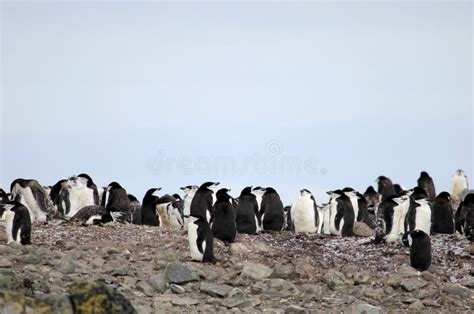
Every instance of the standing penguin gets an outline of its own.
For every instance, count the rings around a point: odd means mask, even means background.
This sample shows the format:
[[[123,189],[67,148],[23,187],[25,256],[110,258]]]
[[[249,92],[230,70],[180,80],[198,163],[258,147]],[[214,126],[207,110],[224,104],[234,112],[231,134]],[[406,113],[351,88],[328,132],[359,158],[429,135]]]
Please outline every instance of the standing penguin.
[[[120,217],[122,221],[130,222],[130,201],[128,195],[126,191],[120,184],[116,182],[111,182],[108,186],[106,193],[106,196],[104,200],[104,208],[114,207],[116,209],[117,213],[116,217]]]
[[[230,190],[224,188],[219,190],[216,194],[217,199],[213,209],[214,215],[214,220],[212,226],[212,230],[214,237],[218,238],[226,243],[232,243],[235,241],[237,229],[235,219],[235,215],[234,211],[233,200],[229,194]]]
[[[36,180],[30,179],[15,179],[11,185],[11,199],[22,203],[30,212],[30,217],[32,222],[38,221],[43,222],[47,222],[47,216],[55,217],[57,213],[45,190]]]
[[[10,201],[0,205],[0,219],[5,221],[7,238],[8,243],[15,242],[21,243],[23,245],[31,244],[31,222],[30,213],[28,209],[21,203],[16,201]]]
[[[298,198],[291,207],[291,217],[293,226],[296,233],[314,233],[318,232],[320,219],[316,202],[314,197],[310,191],[306,189],[302,189]]]
[[[283,204],[276,190],[270,187],[267,187],[264,194],[262,198],[262,202],[260,211],[261,215],[262,227],[263,230],[272,231],[282,231],[284,224],[284,215]]]
[[[461,204],[460,207],[456,213],[456,229],[460,231],[460,233],[464,233],[469,241],[474,241],[474,193],[469,193]]]
[[[92,186],[88,186],[89,182],[87,178],[81,177],[71,176],[67,181],[62,184],[58,201],[59,210],[64,214],[66,218],[70,218],[74,216],[81,208],[88,206],[97,205],[96,203],[97,199],[96,198],[95,191]]]
[[[432,258],[430,236],[421,230],[415,230],[407,237],[409,237],[408,241],[410,242],[410,266],[420,271],[426,271],[430,267]]]
[[[87,187],[91,190],[93,194],[94,204],[95,205],[99,205],[100,199],[99,201],[99,196],[98,189],[96,185],[90,176],[84,173],[82,173],[77,176],[79,178],[83,178],[86,182]]]
[[[294,226],[292,221],[291,212],[291,207],[293,206],[285,206],[284,209],[284,215],[285,221],[284,226],[284,230],[289,231],[294,231]]]
[[[190,252],[191,258],[195,261],[211,263],[215,263],[216,259],[213,252],[213,235],[208,223],[205,217],[189,216],[185,218],[188,230],[188,239],[190,248]]]
[[[54,206],[59,209],[60,199],[60,195],[62,187],[63,189],[63,184],[68,180],[62,179],[57,182],[57,183],[53,185],[49,193],[50,200],[53,202]],[[60,213],[63,214],[64,216],[64,213]]]
[[[137,198],[133,195],[131,194],[126,195],[128,196],[130,203],[130,215],[131,223],[134,224],[141,224],[141,205]]]
[[[207,182],[202,184],[196,192],[192,200],[191,205],[190,212],[191,210],[191,216],[200,217],[204,219],[208,222],[210,222],[213,215],[212,211],[212,207],[214,202],[214,196],[216,189],[220,182]]]
[[[381,194],[381,200],[383,200],[388,197],[392,195],[396,195],[396,192],[393,184],[391,180],[388,178],[384,176],[379,176],[376,181],[378,185],[378,193]]]
[[[258,211],[258,206],[257,202],[256,197],[252,192],[250,187],[245,187],[242,191],[239,197],[239,201],[236,210],[236,218],[237,230],[239,233],[252,234],[256,234],[258,230],[258,226],[260,223],[260,217]]]
[[[453,176],[451,182],[451,187],[450,192],[452,200],[452,203],[453,209],[457,209],[462,200],[462,198],[465,192],[469,189],[468,184],[467,176],[464,174],[463,170],[460,169],[456,171],[456,172]]]
[[[447,192],[442,192],[435,198],[433,206],[432,221],[432,229],[433,233],[453,234],[455,232],[454,223],[453,212],[450,194]]]
[[[177,200],[174,197],[168,194],[166,194],[158,198],[156,202],[156,213],[159,217],[162,226],[166,226],[170,225],[175,226],[179,226],[179,218],[175,211],[173,207],[168,207]]]
[[[183,215],[183,211],[184,201],[182,200],[177,200],[172,202],[167,205],[167,210],[169,219],[169,223],[171,226],[178,227],[182,227],[184,224]],[[173,195],[173,198],[176,199],[175,195]]]
[[[260,217],[263,217],[262,212],[262,204],[263,196],[265,193],[265,189],[259,186],[252,188],[252,195],[253,193],[256,197],[257,204],[258,208],[258,212]],[[262,219],[260,219],[260,224],[259,223],[257,232],[259,232],[264,227],[261,225],[262,223]]]
[[[355,218],[354,212],[350,198],[341,190],[337,190],[327,193],[331,196],[330,205],[330,233],[334,235],[338,235],[344,237],[353,236],[353,229]]]
[[[356,191],[358,210],[359,208],[358,215],[356,221],[362,222],[366,224],[369,228],[374,229],[375,229],[376,225],[375,224],[375,217],[371,217],[369,212],[368,209],[368,203],[366,199],[361,193],[357,192]]]
[[[430,200],[433,201],[436,197],[435,186],[433,180],[426,171],[422,171],[419,178],[417,182],[418,186],[419,187],[423,189],[427,193]]]
[[[405,233],[401,241],[406,245],[408,244],[406,238],[412,231],[417,230],[421,230],[429,236],[431,229],[431,206],[427,197],[427,193],[423,189],[416,187],[413,193],[410,197],[410,203],[408,211],[405,220]]]
[[[159,215],[157,215],[156,210],[156,203],[159,198],[159,192],[162,188],[150,188],[146,193],[144,197],[142,202],[141,215],[141,221],[143,225],[156,226],[160,225]]]
[[[374,190],[373,186],[369,186],[366,190],[363,195],[367,201],[367,205],[369,213],[373,215],[375,215],[376,210],[378,207],[380,203],[381,199],[381,195],[377,192]]]
[[[183,209],[183,215],[185,216],[189,216],[191,212],[191,203],[194,196],[199,187],[195,185],[190,185],[188,186],[179,188],[185,192],[185,195],[183,199],[184,200]]]

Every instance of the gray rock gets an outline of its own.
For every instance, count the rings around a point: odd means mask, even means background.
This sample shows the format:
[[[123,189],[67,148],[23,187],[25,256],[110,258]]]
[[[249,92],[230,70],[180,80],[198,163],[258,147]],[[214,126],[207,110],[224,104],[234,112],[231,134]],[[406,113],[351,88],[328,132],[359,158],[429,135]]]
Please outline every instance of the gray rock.
[[[370,288],[368,288],[363,290],[363,295],[368,298],[376,300],[381,301],[382,297],[385,295],[384,290],[385,289],[380,288],[376,289]]]
[[[262,264],[254,263],[248,263],[244,265],[244,266],[241,273],[241,277],[246,280],[250,280],[259,281],[269,277],[272,273],[273,270],[269,267]]]
[[[420,311],[424,309],[425,307],[423,303],[419,300],[415,300],[414,302],[409,305],[408,309],[414,311]]]
[[[186,266],[178,264],[172,264],[167,267],[165,273],[166,278],[168,282],[178,284],[182,284],[193,281],[199,281],[199,275],[194,271],[190,268]]]
[[[345,289],[353,286],[353,281],[348,279],[341,273],[337,271],[331,270],[323,276],[324,280],[330,289],[335,291]]]
[[[397,272],[403,277],[405,278],[412,277],[418,277],[419,272],[415,269],[411,267],[406,265],[402,265],[402,266],[398,268]]]
[[[56,270],[64,274],[70,274],[75,272],[77,268],[76,262],[70,257],[69,256],[65,256],[59,260],[55,265]]]
[[[74,314],[73,308],[68,296],[64,295],[47,294],[45,295],[41,295],[35,298],[35,302],[36,306],[41,307],[42,311],[46,312],[55,313]]]
[[[198,299],[187,297],[174,297],[171,302],[172,302],[173,305],[182,306],[189,306],[196,305],[200,303]]]
[[[410,278],[405,278],[401,281],[400,285],[405,291],[410,292],[424,287],[428,285],[428,281],[427,283],[424,279],[415,277],[408,277]]]
[[[13,266],[13,264],[8,258],[4,257],[0,258],[0,268],[11,268],[9,267]]]
[[[147,281],[147,283],[151,285],[155,290],[158,293],[163,293],[167,288],[167,281],[165,275],[162,273],[157,273],[159,274],[152,275]]]
[[[214,297],[219,297],[224,298],[234,289],[231,286],[223,284],[212,284],[205,282],[201,282],[200,287],[200,291]]]
[[[362,237],[371,237],[375,236],[375,231],[372,229],[366,224],[362,222],[356,222],[358,221],[354,222],[353,231],[355,236]]]
[[[297,305],[289,305],[285,310],[285,314],[294,314],[305,313],[305,309],[304,308]]]
[[[305,284],[300,287],[303,291],[303,297],[305,300],[309,300],[318,301],[320,300],[323,294],[324,290],[320,285],[314,284]]]
[[[89,262],[91,266],[95,269],[101,269],[103,266],[105,262],[105,260],[100,257],[97,257],[95,258]]]
[[[276,279],[268,279],[264,281],[270,290],[271,291],[273,290],[280,293],[284,295],[287,295],[295,293],[297,291],[296,287],[293,283],[283,279],[278,278]]]
[[[398,274],[389,274],[389,275],[386,281],[386,285],[390,287],[395,288],[395,289],[399,287],[401,283],[402,279]]]
[[[450,294],[458,295],[459,296],[463,299],[470,298],[473,296],[474,296],[474,292],[470,289],[459,284],[453,284],[446,286],[444,289],[444,291]]]
[[[362,271],[362,272],[355,273],[353,276],[353,280],[355,285],[363,284],[367,283],[370,279],[370,272],[366,271]]]
[[[271,275],[271,278],[277,278],[288,279],[294,277],[295,273],[295,268],[294,266],[290,264],[285,264],[287,265],[279,265],[275,266]]]
[[[147,296],[151,297],[154,296],[155,292],[154,288],[146,282],[142,281],[140,281],[136,286],[137,289],[142,292]]]
[[[186,290],[182,287],[176,284],[170,284],[170,291],[175,294],[182,294],[186,292]]]
[[[359,303],[354,305],[354,313],[367,314],[382,314],[383,312],[384,311],[380,308],[366,303]]]

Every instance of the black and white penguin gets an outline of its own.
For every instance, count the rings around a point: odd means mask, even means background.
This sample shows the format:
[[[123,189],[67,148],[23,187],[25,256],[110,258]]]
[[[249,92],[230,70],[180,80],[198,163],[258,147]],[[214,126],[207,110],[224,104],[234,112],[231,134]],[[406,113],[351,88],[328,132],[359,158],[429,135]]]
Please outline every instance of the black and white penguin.
[[[331,219],[330,224],[330,230],[331,234],[338,235],[344,237],[348,237],[353,235],[353,228],[355,220],[355,216],[354,211],[351,200],[344,192],[340,190],[329,192],[331,197],[330,204]]]
[[[167,205],[167,211],[169,219],[169,225],[177,227],[183,227],[184,225],[183,213],[184,201],[180,199],[181,200],[176,200],[176,198],[174,195],[172,196],[175,200]]]
[[[378,222],[376,230],[376,242],[386,241],[387,242],[398,242],[402,237],[404,233],[404,229],[405,217],[409,207],[410,202],[408,193],[404,195],[398,196],[393,195],[386,198],[380,205],[378,213]],[[380,220],[382,220],[382,225],[380,221]]]
[[[176,201],[181,201],[182,199],[180,195],[176,193],[172,195],[173,199],[174,197]]]
[[[450,193],[451,196],[453,209],[457,209],[462,200],[465,193],[469,188],[468,184],[468,180],[467,177],[463,171],[463,170],[460,169],[456,171],[451,180],[451,184]]]
[[[98,189],[96,185],[92,179],[88,174],[82,173],[76,177],[85,179],[86,180],[86,184],[89,189],[93,191],[94,205],[99,205],[100,200],[99,197]]]
[[[211,221],[213,215],[212,211],[212,207],[214,203],[214,195],[219,184],[219,182],[207,182],[202,184],[196,192],[192,200],[191,205],[191,216],[200,217],[204,219],[208,222],[212,222]]]
[[[263,217],[261,209],[262,204],[263,196],[265,193],[265,189],[259,186],[255,186],[257,187],[252,187],[252,195],[253,193],[256,197],[257,204],[258,208],[258,212],[260,217]],[[263,228],[262,223],[262,219],[260,219],[260,225],[258,225],[258,229],[257,232],[260,232]]]
[[[80,209],[69,221],[73,223],[77,223],[81,224],[85,226],[90,225],[98,225],[106,223],[114,220],[110,212],[105,207],[96,205],[89,205],[91,206],[86,206]]]
[[[50,200],[53,202],[54,206],[59,209],[60,207],[60,197],[61,189],[63,188],[63,184],[68,180],[62,179],[61,179],[51,187],[51,189],[49,193]],[[65,215],[63,214],[65,213],[61,212],[62,215]]]
[[[8,243],[15,242],[21,243],[23,245],[31,244],[31,231],[32,225],[30,216],[30,212],[26,206],[19,202],[15,201],[9,201],[0,205],[0,219],[5,221],[7,238]]]
[[[143,225],[156,226],[160,226],[160,220],[156,210],[156,203],[159,198],[159,192],[162,188],[150,188],[146,193],[144,197],[142,202],[141,215],[141,222]]]
[[[418,187],[422,188],[428,194],[428,198],[433,202],[436,197],[435,186],[433,180],[429,175],[427,172],[423,171],[420,174],[420,176],[417,181]]]
[[[405,218],[405,233],[401,241],[406,245],[408,244],[406,238],[408,234],[415,230],[421,230],[430,236],[431,228],[431,219],[432,214],[431,205],[427,194],[422,188],[416,187],[410,197],[410,203],[408,211]]]
[[[378,193],[381,194],[381,201],[390,196],[395,195],[396,195],[396,192],[393,184],[391,180],[388,178],[384,176],[379,176],[376,181],[378,185]]]
[[[172,195],[166,194],[164,195],[160,197],[159,197],[157,201],[156,202],[156,214],[159,215],[160,222],[162,226],[177,226],[181,225],[176,221],[177,215],[175,218],[175,211],[173,210],[169,211],[168,206],[177,200]]]
[[[131,194],[126,195],[128,196],[130,203],[130,215],[131,223],[134,224],[141,224],[141,205],[137,198],[133,195]]]
[[[322,204],[322,206],[318,206],[318,210],[320,219],[318,229],[318,233],[323,234],[327,234],[327,235],[331,234],[330,230],[331,222],[331,202],[329,202],[325,204]]]
[[[319,229],[319,225],[320,220],[322,220],[319,216],[317,205],[314,197],[310,191],[306,189],[302,189],[299,196],[296,200],[291,207],[291,218],[292,224],[296,233],[317,233]]]
[[[234,207],[232,197],[228,194],[231,190],[224,188],[217,191],[216,196],[217,199],[213,209],[214,215],[214,219],[212,225],[212,230],[214,237],[218,238],[226,243],[232,243],[235,241],[237,229],[235,219]]]
[[[0,189],[0,204],[6,203],[6,202],[10,201],[8,194],[2,189]]]
[[[256,197],[252,192],[251,187],[245,187],[241,192],[236,210],[236,218],[237,230],[239,233],[252,234],[256,234],[260,223],[260,216],[258,210],[258,206],[257,202]]]
[[[260,211],[262,226],[262,230],[269,231],[282,231],[284,226],[284,215],[283,204],[281,200],[279,195],[275,189],[271,187],[267,187],[263,196]]]
[[[377,193],[373,187],[374,186],[369,186],[363,194],[367,202],[367,207],[370,214],[375,215],[376,210],[378,207],[381,201],[381,196],[378,192]]]
[[[453,214],[452,203],[450,195],[448,192],[441,192],[434,200],[432,216],[432,233],[452,234],[455,232],[454,219]]]
[[[211,263],[215,263],[217,260],[214,255],[213,250],[213,234],[207,221],[205,217],[187,216],[189,217],[185,217],[188,230],[188,238],[190,249],[190,253],[192,260],[202,262]]]
[[[421,230],[414,230],[408,235],[408,239],[410,248],[410,266],[419,271],[427,271],[431,264],[432,255],[431,248],[430,236]]]
[[[356,221],[362,222],[366,224],[369,228],[374,229],[375,229],[376,226],[375,221],[375,217],[370,215],[369,211],[368,210],[368,203],[366,199],[361,193],[357,192],[356,191],[358,210],[358,215]]]
[[[291,216],[291,206],[285,206],[284,209],[284,218],[285,216],[284,230],[289,231],[294,231],[294,227]]]
[[[358,198],[357,193],[354,189],[350,187],[347,187],[341,190],[348,196],[351,201],[352,206],[354,211],[355,219],[355,221],[360,221],[359,218],[359,213]]]
[[[48,217],[52,218],[56,216],[57,212],[48,195],[42,186],[38,182],[37,180],[29,179],[15,179],[10,186],[11,192],[11,199],[22,203],[30,212],[30,218],[32,223],[36,221],[42,222],[46,222]]]
[[[199,187],[196,185],[187,185],[189,186],[179,188],[185,193],[184,199],[183,197],[184,202],[183,207],[183,215],[185,216],[189,216],[191,212],[191,203],[194,196]]]
[[[394,184],[394,188],[396,196],[397,195],[399,195],[404,192],[404,190],[401,185],[397,183],[398,184]]]
[[[127,192],[118,182],[113,182],[108,185],[105,198],[102,206],[106,208],[116,208],[115,212],[117,212],[116,217],[121,221],[130,222],[131,215],[130,214],[130,201]]]
[[[456,213],[456,228],[461,234],[464,233],[467,239],[474,242],[474,193],[468,193],[464,199],[461,203]]]
[[[94,190],[94,185],[90,185],[88,178],[84,177],[71,176],[67,181],[62,183],[58,202],[59,209],[65,216],[66,218],[70,218],[74,216],[80,209],[87,206],[98,205],[97,191],[96,187]]]

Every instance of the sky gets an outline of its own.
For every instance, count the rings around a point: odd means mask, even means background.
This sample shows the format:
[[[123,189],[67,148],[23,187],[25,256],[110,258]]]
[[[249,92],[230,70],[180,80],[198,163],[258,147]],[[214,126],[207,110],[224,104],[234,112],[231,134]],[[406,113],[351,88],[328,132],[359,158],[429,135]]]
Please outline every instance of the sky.
[[[473,2],[424,1],[273,3],[239,2],[235,3],[99,2],[23,2],[1,1],[1,97],[0,186],[7,190],[15,178],[34,178],[44,185],[52,185],[60,179],[86,171],[100,187],[116,181],[141,199],[148,188],[160,186],[164,194],[178,192],[180,186],[218,180],[236,196],[247,185],[273,186],[280,193],[284,204],[291,204],[303,187],[313,191],[319,204],[327,201],[326,191],[350,186],[363,192],[381,174],[408,188],[414,187],[420,171],[429,171],[439,191],[449,190],[450,179],[456,169],[464,169],[473,186],[473,51]]]

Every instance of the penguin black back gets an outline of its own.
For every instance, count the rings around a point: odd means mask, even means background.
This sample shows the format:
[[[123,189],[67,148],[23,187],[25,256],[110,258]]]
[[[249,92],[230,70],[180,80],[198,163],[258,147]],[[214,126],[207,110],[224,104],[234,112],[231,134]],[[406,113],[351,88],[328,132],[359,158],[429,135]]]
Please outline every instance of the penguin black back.
[[[368,203],[366,199],[361,193],[357,192],[356,194],[358,198],[358,205],[359,209],[358,216],[356,220],[364,223],[372,229],[375,229],[376,225],[374,219],[371,218],[368,209]]]
[[[421,230],[413,230],[408,237],[412,239],[408,241],[411,242],[410,249],[410,266],[420,271],[426,271],[430,267],[432,258],[430,237],[426,233]]]
[[[396,195],[396,192],[393,184],[391,180],[388,178],[384,176],[379,176],[377,180],[378,186],[378,193],[381,194],[382,200],[392,195]]]
[[[216,194],[217,199],[214,205],[214,218],[212,226],[213,236],[227,243],[233,243],[235,240],[237,230],[236,226],[234,208],[232,200],[228,192],[231,190],[227,189],[220,189]]]
[[[470,242],[474,241],[474,194],[470,192],[465,198],[463,202],[464,218],[464,232],[466,237]]]
[[[337,205],[337,212],[335,216],[335,225],[336,229],[341,231],[341,237],[348,237],[353,235],[353,228],[355,220],[355,216],[353,207],[350,198],[343,193],[336,199]],[[340,225],[343,220],[343,226]]]
[[[146,193],[144,197],[142,202],[141,215],[141,223],[145,225],[155,226],[159,226],[160,222],[158,216],[156,212],[156,203],[159,198],[158,193],[160,189],[158,188],[150,188]]]
[[[376,192],[373,186],[369,186],[363,194],[367,202],[367,206],[369,213],[374,214],[380,203],[380,193]]]
[[[260,211],[263,228],[265,230],[276,231],[280,231],[283,229],[284,219],[284,215],[283,204],[276,190],[270,187],[267,187],[263,196]]]
[[[422,171],[419,178],[417,182],[418,186],[419,187],[423,189],[427,194],[429,198],[433,201],[436,197],[435,186],[433,180],[426,171]]]
[[[260,222],[260,219],[258,211],[258,206],[257,202],[256,197],[252,192],[251,187],[245,187],[242,191],[239,197],[239,200],[236,211],[236,219],[237,229],[239,233],[251,234],[255,234],[257,231],[257,226]]]
[[[105,205],[106,208],[113,207],[115,208],[123,214],[122,217],[125,221],[130,222],[130,201],[128,195],[126,191],[120,184],[116,182],[109,183],[107,194],[108,192],[108,199]]]
[[[32,227],[30,213],[28,209],[22,204],[16,201],[10,201],[0,205],[0,217],[4,216],[7,225],[6,230],[12,234],[8,235],[7,233],[7,237],[12,240],[20,243],[23,245],[31,244],[31,233]],[[5,213],[5,211],[9,211],[9,214]]]
[[[437,233],[449,234],[453,234],[455,230],[454,225],[454,221],[451,198],[449,192],[441,192],[434,200],[432,218],[432,232]]]
[[[212,216],[213,196],[213,189],[220,183],[207,182],[202,184],[196,192],[192,200],[191,205],[191,216],[197,217],[201,217],[207,221],[211,221]]]
[[[63,183],[67,181],[68,180],[63,179],[61,180],[60,180],[55,184],[53,186],[50,191],[49,195],[54,205],[58,206],[59,204],[60,198],[60,194],[62,187]]]

